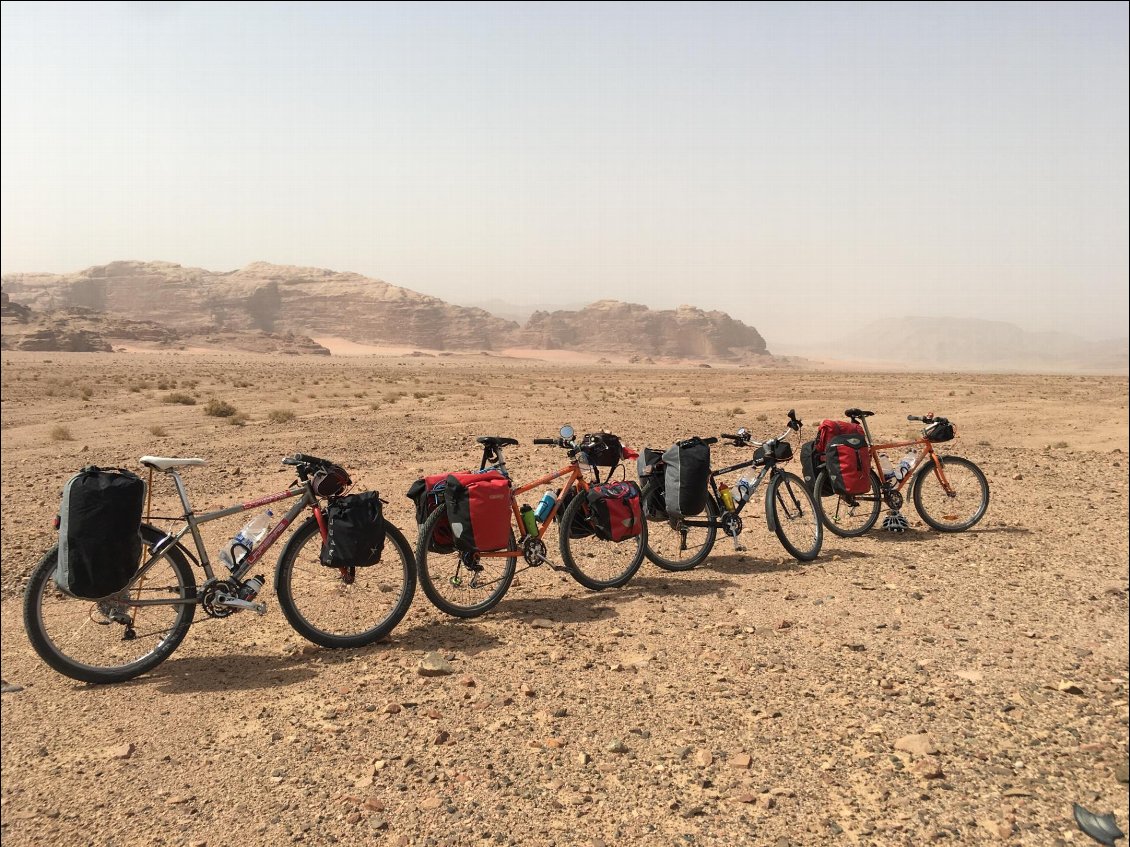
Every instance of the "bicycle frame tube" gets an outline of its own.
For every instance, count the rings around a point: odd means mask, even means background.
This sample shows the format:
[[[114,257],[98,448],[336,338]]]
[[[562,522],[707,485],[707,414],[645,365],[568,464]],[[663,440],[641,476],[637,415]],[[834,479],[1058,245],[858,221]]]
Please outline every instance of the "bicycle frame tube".
[[[754,460],[745,462],[712,471],[710,475],[710,482],[716,501],[721,502],[715,477],[746,468],[755,466]],[[770,470],[771,466],[766,465],[761,467],[751,486],[749,495],[735,511],[735,514],[740,514],[747,504],[753,501],[755,493]],[[715,525],[721,526],[720,522]]]
[[[563,493],[579,483],[583,489],[584,481],[578,466],[573,463],[555,472],[544,476],[532,482],[512,490],[512,512],[518,527],[524,527],[517,497],[522,494],[565,476],[571,477],[561,489]],[[548,528],[552,523],[561,503],[563,497],[558,497],[546,518],[539,527],[538,538],[543,538]],[[516,558],[524,554],[521,550],[512,551],[482,552],[478,554],[481,558],[493,557],[498,558]]]
[[[939,479],[947,493],[952,493],[940,463],[930,441],[924,438],[908,441],[903,441],[886,443],[869,447],[871,460],[880,479],[884,479],[883,469],[879,457],[880,451],[910,447],[921,447],[922,449],[912,465],[903,477],[894,486],[894,490],[901,491],[915,475],[928,459],[933,461],[935,472],[939,475]]]

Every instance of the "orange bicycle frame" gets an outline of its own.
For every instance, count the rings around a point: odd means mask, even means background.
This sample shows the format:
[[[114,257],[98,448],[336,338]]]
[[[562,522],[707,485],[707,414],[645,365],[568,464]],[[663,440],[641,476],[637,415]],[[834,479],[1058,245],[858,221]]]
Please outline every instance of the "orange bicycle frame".
[[[571,463],[556,472],[546,475],[532,482],[511,490],[511,505],[514,518],[519,527],[524,527],[517,496],[568,475],[570,477],[560,490],[560,494],[544,521],[540,524],[537,537],[541,540],[554,519],[566,492],[575,487],[586,490],[588,486],[577,463]],[[521,549],[512,551],[481,552],[477,554],[482,558],[495,557],[503,557],[516,558],[524,554]]]

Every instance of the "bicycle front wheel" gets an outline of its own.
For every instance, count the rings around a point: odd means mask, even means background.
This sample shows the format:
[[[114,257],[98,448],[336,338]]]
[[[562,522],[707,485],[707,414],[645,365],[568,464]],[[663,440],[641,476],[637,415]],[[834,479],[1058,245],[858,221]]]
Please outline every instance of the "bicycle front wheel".
[[[800,561],[812,561],[819,555],[823,538],[822,524],[811,493],[800,478],[792,473],[783,471],[775,474],[767,487],[765,509],[768,523],[787,552]]]
[[[24,625],[31,644],[42,659],[57,672],[86,683],[115,683],[134,678],[156,667],[174,651],[186,635],[194,616],[195,602],[175,604],[176,600],[196,601],[195,579],[186,558],[177,545],[168,549],[119,593],[94,601],[76,598],[59,589],[54,578],[58,563],[58,546],[50,549],[33,570],[24,594]],[[147,558],[148,547],[166,535],[155,527],[143,525],[141,531]],[[148,606],[131,605],[137,600],[168,599],[168,604]]]
[[[562,559],[571,576],[584,587],[594,591],[620,587],[626,584],[641,566],[644,557],[647,539],[647,520],[640,520],[641,530],[639,535],[617,542],[602,539],[589,529],[589,506],[583,492],[577,492],[563,513],[559,530],[559,540]],[[575,531],[575,527],[581,527],[588,531]]]
[[[516,557],[482,557],[477,553],[460,551],[451,546],[450,533],[446,509],[442,506],[432,513],[422,526],[417,544],[416,563],[420,585],[431,602],[440,610],[454,617],[467,618],[479,616],[497,605],[510,587],[516,568]],[[513,532],[510,532],[507,550],[517,550]]]
[[[412,602],[416,580],[412,550],[402,533],[385,520],[385,545],[381,561],[371,566],[351,568],[326,567],[320,563],[322,539],[316,518],[310,517],[297,529],[280,556],[275,572],[275,587],[280,607],[291,626],[304,637],[318,645],[329,648],[355,648],[373,643],[387,636],[405,615]]]
[[[690,570],[705,561],[713,547],[717,536],[718,507],[713,497],[707,495],[704,515],[680,521],[676,526],[672,527],[666,512],[664,488],[660,482],[653,480],[645,488],[641,496],[641,505],[648,522],[647,538],[644,551],[647,558],[662,569],[674,572]],[[688,525],[686,520],[690,521],[695,525]]]
[[[938,456],[945,479],[949,486],[949,491],[943,486],[941,474],[933,462],[928,462],[913,482],[912,498],[916,509],[925,522],[933,528],[942,532],[956,532],[969,529],[981,520],[987,510],[989,499],[989,487],[984,473],[972,462],[956,456]]]
[[[878,519],[882,505],[878,476],[873,471],[870,475],[871,487],[870,493],[856,497],[834,494],[826,498],[815,497],[814,502],[820,518],[824,525],[834,534],[841,537],[855,537],[863,535],[873,527]],[[813,487],[813,491],[818,492],[831,489],[831,480],[826,470],[821,470]]]

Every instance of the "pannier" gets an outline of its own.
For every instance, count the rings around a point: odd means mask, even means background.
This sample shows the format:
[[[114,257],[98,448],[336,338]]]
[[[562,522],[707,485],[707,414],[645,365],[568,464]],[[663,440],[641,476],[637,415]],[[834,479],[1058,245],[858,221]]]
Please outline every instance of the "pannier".
[[[953,426],[946,418],[938,418],[929,426],[925,428],[924,433],[927,439],[934,443],[940,443],[952,440],[955,436],[955,431]]]
[[[570,538],[587,538],[594,533],[589,519],[582,510],[574,520],[570,530]],[[557,505],[557,510],[554,516],[554,521],[559,524],[566,510],[574,497],[578,495],[578,489],[572,487],[563,495],[558,492],[559,501]]]
[[[377,492],[363,492],[333,499],[326,505],[327,537],[323,544],[320,559],[323,565],[331,567],[363,567],[377,564],[381,558],[385,542],[385,526],[381,501]]]
[[[452,474],[447,477],[444,498],[455,547],[465,552],[502,550],[508,546],[510,535],[511,499],[509,479],[496,469],[487,472]]]
[[[863,427],[859,424],[847,421],[839,421],[824,419],[818,427],[815,442],[815,452],[822,455],[827,449],[828,443],[831,438],[842,435],[853,434],[864,435]]]
[[[793,458],[793,451],[790,443],[782,440],[776,442],[773,448],[773,462],[780,463],[788,461]],[[764,464],[768,455],[763,444],[754,450],[754,461],[759,465]]]
[[[674,527],[680,518],[698,515],[704,511],[708,494],[708,482],[710,470],[710,449],[708,444],[697,436],[677,443],[663,453],[662,458],[666,465],[664,476],[665,501],[669,520]]]
[[[143,547],[140,532],[146,484],[140,477],[125,469],[105,469],[88,465],[64,485],[59,517],[58,565],[54,580],[60,589],[78,598],[96,599],[118,592],[127,586],[140,567]]]
[[[606,431],[596,434],[586,435],[580,447],[589,465],[600,467],[616,467],[624,457],[623,447],[619,438],[613,434]]]
[[[813,490],[815,485],[816,479],[824,468],[823,455],[815,451],[815,438],[802,444],[800,452],[800,460],[805,484],[816,496],[827,497],[834,493],[831,487],[830,482],[826,480],[821,491],[817,493]]]
[[[834,491],[842,495],[854,496],[868,493],[871,488],[869,454],[864,437],[855,433],[836,436],[829,440],[825,454],[825,465]]]
[[[433,512],[443,504],[443,493],[446,486],[448,473],[440,473],[417,479],[408,490],[406,496],[415,502],[416,521],[419,529]],[[454,541],[448,519],[444,516],[438,522],[429,541],[429,552],[444,554],[451,552]]]
[[[642,532],[642,521],[639,486],[633,481],[619,481],[594,486],[590,488],[586,495],[590,513],[590,521],[594,532],[601,539],[618,542],[637,536]]]
[[[666,520],[668,516],[664,507],[664,492],[665,476],[664,469],[658,466],[662,461],[663,452],[655,449],[645,448],[639,457],[637,465],[639,482],[642,488],[646,488],[649,483],[654,483],[654,487],[657,493],[650,496],[645,504],[641,504],[644,508],[646,520]]]
[[[352,485],[352,481],[345,469],[335,464],[331,464],[317,471],[314,475],[312,481],[312,486],[316,495],[326,498],[336,497],[349,486]]]

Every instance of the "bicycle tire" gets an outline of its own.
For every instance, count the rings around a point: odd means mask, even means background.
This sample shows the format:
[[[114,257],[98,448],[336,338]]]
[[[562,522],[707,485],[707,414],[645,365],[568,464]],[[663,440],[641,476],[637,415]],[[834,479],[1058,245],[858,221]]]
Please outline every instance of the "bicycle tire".
[[[416,551],[417,576],[420,586],[432,604],[445,613],[458,618],[472,618],[483,614],[499,603],[511,585],[516,569],[516,557],[492,557],[478,562],[499,563],[502,569],[501,574],[487,584],[493,589],[480,601],[473,603],[460,603],[452,601],[441,593],[433,576],[440,576],[441,569],[451,574],[440,578],[440,585],[445,581],[455,588],[455,580],[461,580],[465,568],[464,557],[473,554],[464,554],[454,548],[434,545],[431,539],[436,528],[447,516],[445,508],[441,506],[430,515],[421,528]],[[508,550],[513,551],[517,549],[512,530],[508,542]],[[452,551],[446,556],[429,547]]]
[[[823,524],[815,504],[815,499],[801,478],[790,472],[782,471],[773,475],[766,490],[765,511],[768,524],[786,551],[797,560],[807,562],[814,560],[819,555],[823,538]],[[806,549],[796,545],[789,530],[795,527],[803,537],[809,525],[815,526],[811,543]]]
[[[340,569],[323,566],[320,561],[321,535],[317,521],[312,515],[298,527],[279,556],[275,573],[275,589],[280,608],[292,628],[309,641],[327,648],[357,648],[376,642],[386,637],[404,617],[412,603],[416,582],[415,557],[407,541],[397,528],[385,520],[385,548],[380,562],[371,566],[350,569],[352,581],[347,581]],[[373,624],[366,606],[366,595],[369,599],[399,591],[387,613]],[[366,627],[355,631],[357,624]]]
[[[651,502],[662,500],[664,493],[661,483],[654,480],[647,484],[641,496],[641,506],[646,514],[655,514],[656,518],[649,520],[648,535],[644,550],[645,556],[659,568],[672,572],[684,572],[695,568],[707,559],[717,539],[717,522],[719,511],[714,498],[708,494],[706,500],[705,515],[709,525],[705,527],[672,527],[666,516],[665,502],[660,504]],[[685,559],[673,559],[664,554],[673,546],[677,552],[680,547],[686,548],[687,537],[692,530],[704,530],[705,536],[695,553]]]
[[[588,535],[575,534],[572,529],[574,521],[585,520],[582,510],[589,507],[583,491],[572,498],[562,517],[559,529],[559,546],[564,564],[571,576],[584,587],[594,591],[623,587],[638,570],[644,559],[647,535],[647,520],[640,520],[641,530],[639,535],[617,542],[601,539],[595,533]],[[602,578],[593,575],[594,566],[598,562],[610,563],[611,574]],[[613,557],[623,557],[626,563],[623,567],[618,559]],[[630,557],[623,554],[634,549]],[[580,566],[580,561],[585,562],[585,569]]]
[[[941,521],[923,504],[923,493],[926,486],[935,487],[947,498],[933,463],[929,462],[915,477],[913,481],[912,499],[917,512],[928,525],[940,532],[960,532],[970,528],[979,522],[987,511],[990,495],[987,479],[979,467],[972,462],[961,457],[947,455],[937,457],[945,467],[964,468],[971,473],[980,491],[980,497],[977,506],[970,517],[955,524]],[[947,480],[953,483],[947,470]],[[930,486],[933,479],[935,486]],[[955,492],[954,498],[959,494]]]
[[[52,591],[53,579],[58,563],[57,544],[45,554],[32,571],[24,593],[23,611],[25,629],[33,649],[54,670],[75,680],[96,684],[107,684],[126,681],[152,670],[166,660],[185,638],[194,616],[195,604],[143,607],[131,606],[123,602],[85,600],[72,597],[56,587]],[[94,649],[101,643],[109,649],[125,650],[123,645],[156,636],[153,649],[130,661],[117,665],[93,664],[70,655],[51,634],[57,614],[51,613],[51,625],[45,619],[45,605],[50,601],[61,609],[65,606],[67,616],[85,616],[85,621],[75,618],[79,625],[72,636],[73,649]],[[176,592],[182,599],[197,598],[197,586],[188,558],[178,544],[164,552],[135,589],[132,583],[123,590]],[[110,619],[104,607],[112,606],[116,614],[132,608],[130,628],[144,615],[151,616],[150,609],[168,609],[174,612],[171,625],[165,629],[130,637],[123,627],[120,638],[96,638],[97,630],[87,626],[87,622],[116,629],[124,623]],[[139,530],[146,545],[155,543],[166,536],[165,532],[146,524]],[[157,588],[143,586],[155,576],[171,583]],[[96,613],[108,619],[104,621],[94,619]],[[75,640],[80,629],[83,636]]]
[[[872,471],[870,475],[871,487],[868,500],[859,502],[857,506],[852,506],[849,500],[838,494],[834,494],[827,498],[814,497],[814,502],[822,522],[827,529],[837,536],[845,538],[861,536],[873,528],[878,519],[882,508],[881,487],[877,474]],[[830,477],[825,469],[818,474],[812,491],[826,490],[821,487],[825,484],[831,487]],[[859,514],[865,518],[861,524],[848,522]],[[830,502],[834,505],[830,515],[825,502]]]

